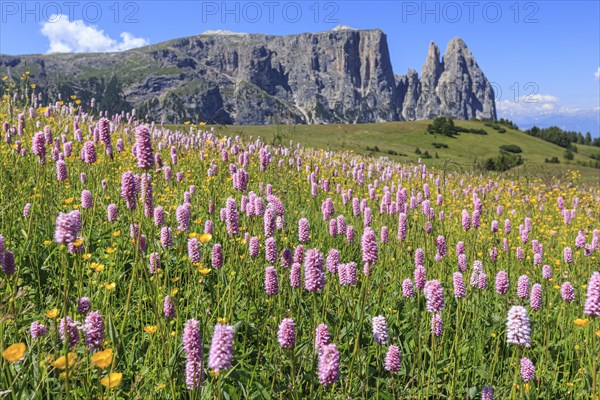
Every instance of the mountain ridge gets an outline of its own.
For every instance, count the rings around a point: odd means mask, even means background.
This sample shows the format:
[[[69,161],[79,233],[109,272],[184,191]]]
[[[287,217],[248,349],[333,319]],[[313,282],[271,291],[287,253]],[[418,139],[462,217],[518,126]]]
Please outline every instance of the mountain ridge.
[[[301,123],[361,123],[433,118],[442,115],[463,119],[497,119],[493,89],[464,42],[459,38],[452,39],[442,58],[438,47],[432,41],[427,59],[419,77],[415,70],[409,70],[406,75],[395,75],[391,63],[386,34],[381,29],[361,30],[345,28],[331,31],[282,36],[259,34],[203,34],[171,40],[118,53],[91,53],[12,56],[0,55],[0,66],[17,75],[27,69],[31,70],[31,79],[46,96],[76,94],[83,99],[104,96],[109,80],[118,79],[114,85],[128,104],[167,122],[177,122],[198,118],[207,122],[252,125],[284,122]]]

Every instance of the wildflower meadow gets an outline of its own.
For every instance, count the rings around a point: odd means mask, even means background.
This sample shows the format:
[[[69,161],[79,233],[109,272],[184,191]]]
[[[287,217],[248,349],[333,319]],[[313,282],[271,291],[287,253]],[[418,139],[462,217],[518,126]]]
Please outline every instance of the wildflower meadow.
[[[575,171],[568,180],[549,182],[526,176],[514,181],[499,175],[483,175],[431,169],[421,163],[406,165],[347,152],[304,147],[296,142],[273,145],[253,136],[227,137],[202,124],[167,127],[133,111],[110,115],[73,97],[49,103],[36,95],[33,88],[10,88],[0,104],[1,141],[0,146],[0,294],[0,398],[13,399],[509,399],[600,399],[600,186],[579,183]]]

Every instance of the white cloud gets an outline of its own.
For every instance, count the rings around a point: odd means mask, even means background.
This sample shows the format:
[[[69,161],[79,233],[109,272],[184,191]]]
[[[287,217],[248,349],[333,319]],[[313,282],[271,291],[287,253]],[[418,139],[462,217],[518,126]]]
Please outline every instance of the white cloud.
[[[598,68],[594,75],[596,80],[600,80],[600,67],[598,67]]]
[[[521,117],[530,116],[535,116],[555,112],[560,109],[559,99],[553,95],[535,94],[536,95],[522,96],[513,100],[505,100],[497,101],[496,106],[499,114],[510,116],[512,117],[517,116]]]
[[[49,48],[47,53],[54,53],[109,52],[122,51],[147,45],[149,41],[145,39],[136,37],[127,31],[120,34],[121,40],[122,41],[118,42],[110,37],[102,30],[94,26],[87,25],[81,20],[69,21],[68,16],[60,14],[58,15],[52,15],[42,26],[41,33],[49,39]]]

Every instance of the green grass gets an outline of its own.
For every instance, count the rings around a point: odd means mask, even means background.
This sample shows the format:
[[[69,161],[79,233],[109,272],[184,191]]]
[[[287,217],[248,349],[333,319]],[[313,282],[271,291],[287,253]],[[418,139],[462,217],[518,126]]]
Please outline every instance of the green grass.
[[[528,135],[523,132],[504,127],[506,132],[500,133],[478,121],[454,121],[457,126],[467,128],[484,129],[489,134],[485,135],[461,133],[454,138],[438,135],[428,134],[426,130],[431,121],[410,121],[406,122],[373,123],[352,125],[348,124],[276,126],[278,125],[260,126],[221,126],[215,127],[219,132],[228,135],[259,136],[271,144],[278,136],[283,144],[292,140],[307,146],[331,150],[349,150],[362,154],[370,154],[376,157],[389,157],[389,159],[412,162],[423,156],[414,153],[417,147],[423,154],[426,150],[433,158],[423,161],[429,165],[440,166],[459,163],[463,167],[499,154],[500,145],[515,144],[524,150],[520,155],[524,158],[526,167],[519,170],[546,174],[563,175],[569,170],[579,170],[584,181],[592,183],[600,181],[600,170],[578,164],[593,161],[590,155],[595,152],[600,152],[600,148],[589,146],[577,145],[578,152],[573,161],[567,161],[563,156],[565,149],[556,145]],[[561,164],[548,164],[543,161],[555,157],[559,158]],[[435,149],[433,143],[447,144],[448,148]],[[378,153],[370,150],[376,146],[380,149]],[[388,154],[389,151],[398,152],[399,156]],[[436,152],[440,158],[435,158]]]

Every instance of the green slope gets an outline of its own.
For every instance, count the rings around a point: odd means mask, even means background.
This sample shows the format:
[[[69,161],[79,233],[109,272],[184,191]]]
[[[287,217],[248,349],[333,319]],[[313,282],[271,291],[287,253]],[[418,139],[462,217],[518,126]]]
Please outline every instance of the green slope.
[[[427,151],[433,158],[424,160],[426,164],[438,166],[452,164],[458,164],[464,167],[492,156],[499,155],[499,145],[514,144],[521,147],[525,165],[511,172],[562,176],[569,170],[579,170],[584,180],[591,183],[600,183],[600,169],[582,166],[594,160],[589,156],[596,152],[600,152],[600,148],[577,145],[578,151],[571,162],[564,158],[565,149],[553,144],[528,135],[523,132],[507,128],[505,133],[500,133],[480,121],[455,121],[455,125],[466,128],[483,129],[489,134],[485,135],[462,133],[454,138],[426,133],[427,125],[432,121],[409,121],[350,125],[304,125],[284,126],[280,125],[260,126],[216,126],[217,131],[224,134],[260,137],[270,143],[280,140],[286,144],[290,139],[311,147],[334,150],[350,150],[359,153],[405,161],[416,161],[420,156],[414,153],[417,147],[423,152]],[[550,164],[543,162],[555,156],[560,160],[560,164]],[[435,148],[432,143],[446,144],[448,148]],[[376,145],[379,151],[372,151]],[[390,154],[391,150],[399,155]],[[435,157],[436,152],[439,158]]]

